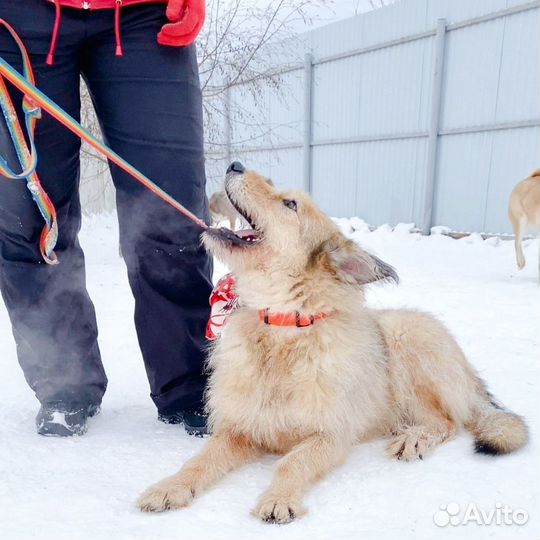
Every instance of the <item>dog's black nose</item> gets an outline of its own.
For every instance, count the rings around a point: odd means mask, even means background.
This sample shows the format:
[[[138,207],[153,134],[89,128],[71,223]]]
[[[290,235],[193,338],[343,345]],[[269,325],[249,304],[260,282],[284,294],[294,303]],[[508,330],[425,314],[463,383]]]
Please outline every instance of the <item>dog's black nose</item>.
[[[245,168],[242,163],[241,164],[239,161],[235,161],[231,163],[227,169],[226,173],[236,173],[241,174],[245,172]]]

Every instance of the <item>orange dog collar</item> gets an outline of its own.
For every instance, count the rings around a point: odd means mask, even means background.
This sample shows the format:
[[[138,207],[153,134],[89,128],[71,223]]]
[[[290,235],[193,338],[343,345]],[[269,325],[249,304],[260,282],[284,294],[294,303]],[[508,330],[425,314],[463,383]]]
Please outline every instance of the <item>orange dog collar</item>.
[[[312,315],[301,315],[298,311],[281,313],[279,312],[270,312],[268,308],[259,310],[259,319],[266,324],[271,325],[285,327],[296,327],[301,328],[311,326],[317,321],[327,318],[330,314],[322,312]]]

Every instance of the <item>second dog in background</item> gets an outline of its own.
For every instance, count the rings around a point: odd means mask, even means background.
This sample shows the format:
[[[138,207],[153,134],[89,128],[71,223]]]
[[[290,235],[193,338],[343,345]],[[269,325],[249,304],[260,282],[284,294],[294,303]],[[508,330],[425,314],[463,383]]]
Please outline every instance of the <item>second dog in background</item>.
[[[512,191],[510,197],[508,210],[509,218],[512,224],[513,230],[515,237],[515,249],[517,266],[521,271],[526,263],[522,248],[522,238],[528,228],[533,228],[536,232],[540,233],[540,170],[536,170],[527,178],[519,182]]]

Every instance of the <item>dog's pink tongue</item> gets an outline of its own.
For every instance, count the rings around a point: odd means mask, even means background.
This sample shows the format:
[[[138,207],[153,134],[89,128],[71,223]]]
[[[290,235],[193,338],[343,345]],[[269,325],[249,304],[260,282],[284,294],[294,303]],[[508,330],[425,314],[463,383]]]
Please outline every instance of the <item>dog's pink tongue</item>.
[[[235,231],[235,235],[243,239],[257,238],[258,237],[258,233],[252,229],[245,229],[243,230],[239,230]]]

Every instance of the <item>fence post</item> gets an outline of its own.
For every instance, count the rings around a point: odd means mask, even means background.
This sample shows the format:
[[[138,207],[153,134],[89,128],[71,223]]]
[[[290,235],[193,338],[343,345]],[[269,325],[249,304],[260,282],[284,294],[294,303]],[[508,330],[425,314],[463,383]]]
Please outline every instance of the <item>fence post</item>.
[[[303,137],[303,185],[305,190],[311,194],[312,190],[312,97],[313,75],[313,58],[310,53],[306,53],[304,61],[304,86]]]
[[[428,138],[426,178],[423,205],[422,208],[422,233],[426,235],[430,233],[432,225],[433,208],[435,195],[437,168],[437,156],[439,136],[439,127],[445,54],[446,20],[442,18],[437,20],[435,40],[435,53],[434,66],[432,80],[432,88],[431,105]]]
[[[231,151],[232,126],[231,121],[231,95],[230,97],[231,88],[229,78],[225,81],[224,104],[224,135],[226,167],[232,162]]]

